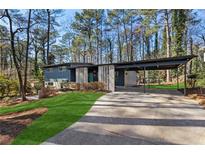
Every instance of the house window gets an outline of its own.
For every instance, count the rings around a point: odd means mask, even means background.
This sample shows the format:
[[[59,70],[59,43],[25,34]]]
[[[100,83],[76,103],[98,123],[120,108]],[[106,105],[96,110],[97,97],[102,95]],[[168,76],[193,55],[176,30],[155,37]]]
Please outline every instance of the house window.
[[[63,67],[59,67],[59,71],[66,71],[67,69],[67,67],[65,66],[61,66]]]
[[[53,86],[53,82],[48,82],[48,86]]]
[[[47,70],[48,72],[52,72],[53,70],[53,68],[48,68]]]

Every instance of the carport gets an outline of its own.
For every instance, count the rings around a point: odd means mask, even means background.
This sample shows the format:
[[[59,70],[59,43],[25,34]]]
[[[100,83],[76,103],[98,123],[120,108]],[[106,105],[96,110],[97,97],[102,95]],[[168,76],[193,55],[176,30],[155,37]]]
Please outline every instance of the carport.
[[[146,70],[161,70],[176,69],[177,71],[177,87],[179,90],[179,84],[178,71],[180,67],[183,67],[184,69],[184,95],[186,95],[187,83],[187,63],[196,56],[194,55],[187,55],[185,56],[175,57],[165,58],[155,59],[138,61],[134,62],[116,63],[115,64],[115,69],[136,70],[134,71],[141,70],[142,70],[144,75],[143,85],[144,93],[146,92],[145,73]]]

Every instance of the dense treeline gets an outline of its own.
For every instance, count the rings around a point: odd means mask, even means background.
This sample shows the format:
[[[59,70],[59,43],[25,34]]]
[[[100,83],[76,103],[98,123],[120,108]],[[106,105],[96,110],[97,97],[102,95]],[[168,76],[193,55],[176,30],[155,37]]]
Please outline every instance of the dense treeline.
[[[0,10],[0,74],[10,78],[18,79],[21,96],[25,99],[27,80],[35,78],[42,80],[42,71],[41,67],[48,64],[70,62],[90,62],[98,64],[103,63],[108,63],[140,60],[194,54],[198,55],[198,58],[188,65],[189,74],[197,72],[202,80],[204,76],[204,66],[202,58],[203,48],[205,44],[205,35],[204,16],[201,15],[202,10],[125,10],[77,10],[71,24],[67,25],[68,28],[61,31],[58,29],[63,26],[59,24],[59,19],[67,12],[64,10],[47,10]],[[166,81],[170,82],[175,72],[167,70],[163,75]]]
[[[189,45],[192,38],[192,29],[200,23],[200,19],[193,10],[83,10],[80,12],[76,13],[74,20],[71,26],[72,31],[66,35],[72,35],[71,50],[73,54],[72,61],[88,61],[96,63],[109,63],[119,61],[132,61],[157,57],[182,55],[186,55],[190,48]]]

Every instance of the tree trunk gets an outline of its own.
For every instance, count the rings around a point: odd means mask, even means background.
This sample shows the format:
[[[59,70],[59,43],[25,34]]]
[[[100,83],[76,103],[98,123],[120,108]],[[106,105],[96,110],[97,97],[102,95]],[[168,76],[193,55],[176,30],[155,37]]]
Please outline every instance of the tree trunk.
[[[91,29],[89,28],[88,36],[89,40],[89,51],[91,58],[90,56],[91,60],[90,62],[95,62],[93,61],[92,48],[91,35]]]
[[[205,45],[205,37],[202,33],[201,37],[203,41],[204,47]]]
[[[130,43],[130,49],[131,47],[130,52],[130,60],[133,61],[134,57],[133,52],[134,54],[133,49],[133,17],[131,17],[131,24],[130,31],[131,35],[130,40],[131,40]]]
[[[45,66],[46,64],[46,54],[45,45],[45,41],[43,41],[42,44],[42,48],[43,52],[42,50],[43,54],[42,60],[44,64]]]
[[[84,41],[84,45],[83,58],[83,63],[86,63],[86,43]]]
[[[108,40],[109,44],[109,63],[112,63],[113,61],[113,57],[112,46],[112,42],[109,38]]]
[[[28,65],[28,56],[29,52],[30,40],[30,33],[31,19],[31,14],[32,10],[30,8],[29,10],[28,20],[27,27],[27,39],[26,50],[25,63],[24,78],[24,90],[26,93],[27,83],[27,79]]]
[[[127,33],[126,24],[124,20],[123,21],[123,25],[125,37],[126,45],[127,59],[128,62],[129,60],[129,51],[128,38]],[[124,9],[123,11],[123,19],[124,17]]]
[[[166,48],[167,52],[166,50],[167,56],[167,57],[171,57],[171,41],[170,30],[169,21],[169,17],[168,10],[165,10],[165,23],[166,37]],[[167,70],[166,73],[166,80],[167,82],[171,82],[171,75],[170,70]]]
[[[150,40],[149,36],[145,36],[145,41],[146,47],[146,51],[148,59],[150,58]]]
[[[193,40],[191,36],[190,41],[190,55],[193,55]],[[192,74],[192,61],[190,61],[187,66],[188,66],[188,74]]]
[[[23,81],[21,71],[21,69],[18,63],[16,52],[15,47],[15,33],[13,31],[13,22],[9,13],[8,9],[5,10],[6,14],[6,15],[9,21],[9,25],[10,39],[11,48],[12,56],[14,63],[17,73],[19,82],[20,89],[20,93],[21,95],[22,101],[25,101],[26,99],[26,94],[24,90]]]
[[[101,33],[100,38],[101,36],[100,41],[100,62],[102,65],[103,61],[103,55],[102,57],[103,53],[103,20],[101,20],[101,30],[100,35]]]
[[[0,50],[0,75],[4,74],[3,73],[3,49],[1,45]]]
[[[97,45],[96,50],[97,48],[96,52],[98,53],[96,53],[97,57],[97,64],[99,64],[99,37],[97,33]]]
[[[155,34],[155,38],[154,45],[155,43],[154,47],[155,55],[159,54],[158,53],[158,32],[156,32]]]
[[[34,45],[35,56],[34,57],[34,71],[36,76],[38,73],[38,61],[37,63],[38,59],[38,52],[37,47],[38,46]]]
[[[117,31],[118,35],[118,40],[119,54],[119,60],[121,63],[122,59],[122,52],[121,41],[120,36],[119,25],[117,25],[117,29],[118,33]]]
[[[99,30],[100,32],[99,25],[99,20],[98,13],[96,10],[96,38],[97,38],[96,42],[97,40],[96,44],[97,42],[96,46],[97,45],[96,50],[97,54],[96,52],[97,58],[97,64],[99,64],[99,55],[100,57],[99,52]]]
[[[143,34],[142,35],[142,60],[145,60],[145,38]]]
[[[49,64],[49,52],[50,48],[49,50],[50,46],[50,24],[51,26],[50,21],[51,23],[50,16],[50,11],[51,10],[47,9],[48,20],[47,23],[47,54],[46,52],[47,60],[47,64]]]

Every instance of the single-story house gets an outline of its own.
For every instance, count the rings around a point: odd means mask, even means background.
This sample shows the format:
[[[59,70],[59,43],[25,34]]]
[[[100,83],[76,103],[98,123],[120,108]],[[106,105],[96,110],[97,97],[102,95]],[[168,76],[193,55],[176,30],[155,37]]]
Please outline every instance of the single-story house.
[[[174,69],[178,70],[179,66],[184,66],[184,75],[185,79],[184,82],[186,86],[186,65],[190,60],[197,56],[191,55],[186,56],[175,57],[155,59],[145,60],[130,62],[124,62],[107,64],[103,64],[81,63],[70,63],[58,64],[48,65],[44,66],[44,75],[45,85],[52,85],[56,87],[56,88],[60,88],[61,82],[75,82],[79,83],[88,82],[93,82],[97,81],[102,82],[106,85],[106,89],[111,91],[115,91],[115,86],[132,86],[136,85],[138,80],[137,77],[137,71],[144,71],[144,77],[146,70],[159,70]]]

